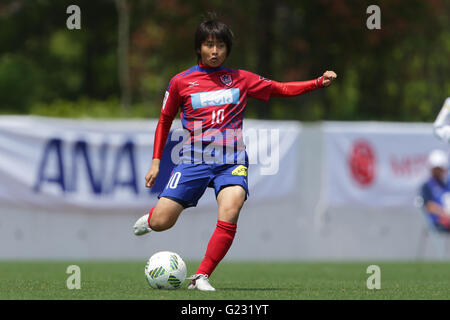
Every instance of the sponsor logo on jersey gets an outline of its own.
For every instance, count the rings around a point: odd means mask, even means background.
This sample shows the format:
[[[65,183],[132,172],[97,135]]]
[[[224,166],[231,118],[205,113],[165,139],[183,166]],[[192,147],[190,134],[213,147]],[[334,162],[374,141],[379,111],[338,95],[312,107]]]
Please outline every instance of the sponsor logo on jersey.
[[[206,92],[202,92],[193,94],[191,94],[191,102],[194,109],[198,109],[199,108],[217,106],[231,104],[236,104],[239,102],[240,94],[240,90],[237,88],[233,88],[231,89],[225,89]]]
[[[232,80],[232,76],[228,74],[224,74],[219,77],[222,83],[227,86],[231,86],[233,81]]]
[[[247,176],[247,167],[243,166],[244,165],[239,165],[239,166],[235,168],[232,172],[232,175]]]

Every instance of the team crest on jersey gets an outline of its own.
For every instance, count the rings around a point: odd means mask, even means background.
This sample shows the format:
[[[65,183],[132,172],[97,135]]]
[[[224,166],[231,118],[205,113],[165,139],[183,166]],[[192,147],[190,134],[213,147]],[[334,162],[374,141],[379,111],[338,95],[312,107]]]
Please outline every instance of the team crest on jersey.
[[[220,76],[220,79],[223,84],[227,86],[231,86],[233,81],[232,78],[232,76],[228,74],[224,74]]]

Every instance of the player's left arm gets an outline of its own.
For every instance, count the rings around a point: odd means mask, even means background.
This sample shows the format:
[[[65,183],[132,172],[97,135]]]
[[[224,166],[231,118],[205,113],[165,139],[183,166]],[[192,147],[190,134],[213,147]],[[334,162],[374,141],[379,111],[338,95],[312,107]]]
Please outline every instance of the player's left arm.
[[[333,81],[337,78],[337,74],[333,71],[325,71],[322,76],[318,77],[317,79],[305,81],[286,82],[282,82],[272,81],[271,92],[270,97],[288,97],[300,95],[320,88],[324,88],[330,86]]]
[[[321,88],[327,87],[338,77],[334,71],[325,71],[322,76],[321,76],[316,79],[307,81],[283,82],[274,81],[244,70],[240,70],[240,73],[246,78],[247,84],[248,94],[250,97],[265,101],[267,101],[272,97],[289,97],[302,94]]]
[[[325,71],[322,77],[323,77],[323,85],[324,87],[328,87],[337,77],[337,74],[333,71]]]

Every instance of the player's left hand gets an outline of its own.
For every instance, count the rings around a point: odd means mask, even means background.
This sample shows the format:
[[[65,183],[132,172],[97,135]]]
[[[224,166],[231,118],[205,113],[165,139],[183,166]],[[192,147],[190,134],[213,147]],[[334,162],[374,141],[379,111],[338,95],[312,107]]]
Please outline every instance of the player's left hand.
[[[323,75],[323,85],[324,87],[328,87],[331,83],[333,80],[337,78],[337,74],[333,71],[325,71]]]

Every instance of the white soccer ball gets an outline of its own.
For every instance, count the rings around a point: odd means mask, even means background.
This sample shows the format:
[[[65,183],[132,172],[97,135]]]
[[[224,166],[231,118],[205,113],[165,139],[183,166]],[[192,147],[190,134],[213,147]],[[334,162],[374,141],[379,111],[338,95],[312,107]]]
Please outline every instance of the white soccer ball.
[[[151,256],[145,267],[145,275],[148,282],[151,287],[157,289],[177,289],[183,284],[186,278],[187,269],[185,263],[180,256],[176,253],[168,251],[161,251]]]

